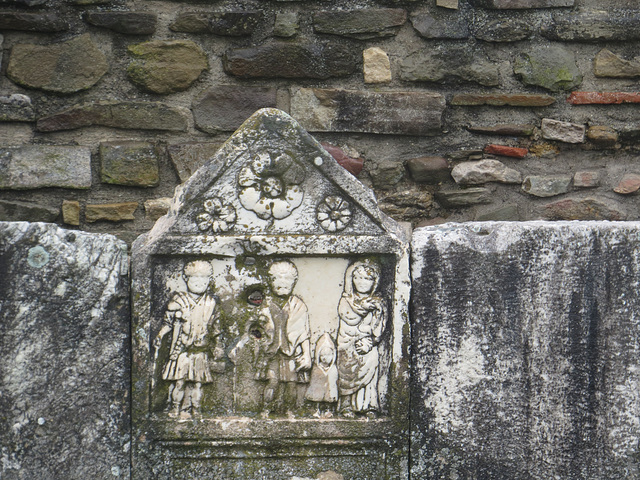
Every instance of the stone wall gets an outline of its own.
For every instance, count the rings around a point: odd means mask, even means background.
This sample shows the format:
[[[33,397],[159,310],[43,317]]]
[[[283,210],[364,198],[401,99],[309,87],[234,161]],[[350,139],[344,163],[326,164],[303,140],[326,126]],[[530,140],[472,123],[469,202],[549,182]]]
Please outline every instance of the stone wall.
[[[260,107],[274,106],[288,112],[323,142],[340,148],[332,151],[356,173],[361,181],[374,187],[383,209],[394,218],[419,224],[483,219],[638,219],[637,197],[640,169],[634,165],[640,128],[634,111],[639,98],[634,92],[640,65],[634,54],[640,39],[639,10],[630,9],[627,0],[364,0],[348,5],[338,1],[205,2],[122,0],[3,0],[0,10],[1,73],[0,84],[0,220],[45,220],[96,232],[113,231],[128,241],[149,228],[166,206],[165,200],[248,116]]]

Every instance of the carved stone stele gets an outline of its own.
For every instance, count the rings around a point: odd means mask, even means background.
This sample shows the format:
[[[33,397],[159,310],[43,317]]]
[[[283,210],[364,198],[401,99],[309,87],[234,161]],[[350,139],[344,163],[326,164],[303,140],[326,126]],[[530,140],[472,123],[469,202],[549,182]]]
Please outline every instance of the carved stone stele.
[[[350,478],[407,478],[408,432],[408,355],[409,329],[406,310],[409,292],[407,239],[400,227],[379,211],[374,194],[347,172],[289,116],[275,109],[263,109],[248,119],[220,149],[214,158],[177,189],[169,213],[134,243],[132,257],[133,293],[133,475],[137,478],[197,478],[288,479],[294,476],[315,478],[322,471],[331,470]]]

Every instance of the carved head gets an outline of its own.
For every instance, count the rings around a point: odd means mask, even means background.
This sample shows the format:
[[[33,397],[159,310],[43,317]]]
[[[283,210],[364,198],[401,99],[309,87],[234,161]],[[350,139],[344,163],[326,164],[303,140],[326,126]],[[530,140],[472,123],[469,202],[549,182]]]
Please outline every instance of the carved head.
[[[188,290],[194,293],[199,294],[206,292],[211,282],[213,271],[211,264],[207,261],[199,260],[190,262],[184,267],[184,275]]]
[[[345,273],[345,284],[344,295],[362,294],[372,294],[376,291],[380,277],[380,271],[378,265],[372,262],[367,260],[357,262],[348,267]]]
[[[298,278],[298,272],[296,267],[291,261],[277,261],[272,264],[269,270],[270,282],[273,293],[278,296],[287,296],[291,294]]]

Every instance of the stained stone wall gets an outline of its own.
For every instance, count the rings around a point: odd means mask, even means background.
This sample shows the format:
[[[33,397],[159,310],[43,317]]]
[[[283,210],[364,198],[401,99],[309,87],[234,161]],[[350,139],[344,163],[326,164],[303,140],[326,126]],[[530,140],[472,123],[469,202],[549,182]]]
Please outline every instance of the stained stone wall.
[[[375,189],[383,210],[395,219],[420,224],[475,220],[590,219],[637,220],[640,171],[635,164],[640,127],[636,118],[640,9],[628,0],[363,0],[348,6],[339,0],[297,2],[280,0],[236,2],[97,0],[3,0],[0,4],[0,220],[47,220],[90,231],[115,233],[129,242],[148,229],[164,211],[176,185],[186,180],[246,118],[260,107],[277,107],[289,113],[350,165],[361,181]]]

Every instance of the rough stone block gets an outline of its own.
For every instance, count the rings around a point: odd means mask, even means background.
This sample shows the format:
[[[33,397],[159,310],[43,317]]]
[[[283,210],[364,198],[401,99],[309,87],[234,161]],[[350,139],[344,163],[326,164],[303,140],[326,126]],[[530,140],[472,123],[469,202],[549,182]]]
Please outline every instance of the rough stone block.
[[[557,46],[539,47],[534,50],[521,54],[515,61],[513,70],[515,74],[524,84],[538,86],[555,92],[566,90],[571,90],[582,83],[582,75],[576,64],[574,52],[566,48]]]
[[[44,205],[40,205],[35,203],[16,201],[0,200],[0,221],[17,221],[40,222],[52,222],[56,221],[60,213],[58,209]]]
[[[543,217],[548,220],[608,220],[612,221],[623,220],[627,219],[627,214],[622,206],[616,202],[603,198],[570,198],[545,205],[543,211]]]
[[[156,187],[159,183],[158,153],[155,146],[151,143],[134,141],[126,142],[102,142],[99,149],[101,182],[110,184],[145,187]]]
[[[634,223],[527,222],[507,223],[452,224],[415,230],[412,243],[413,387],[412,478],[457,478],[599,480],[606,478],[634,478],[640,466],[636,455],[640,432],[637,421],[640,416],[640,368],[637,349],[640,344],[639,301],[634,283],[640,274],[640,227]]]
[[[577,188],[592,188],[600,186],[600,174],[595,171],[579,171],[574,174],[573,180],[573,186]]]
[[[555,98],[549,95],[531,94],[455,94],[450,103],[455,106],[480,106],[484,105],[497,106],[536,107],[541,107],[550,105],[555,102]]]
[[[218,85],[203,92],[193,100],[192,110],[197,128],[208,133],[216,133],[222,131],[234,131],[250,116],[261,108],[275,107],[277,91],[274,87],[223,85]]]
[[[363,68],[364,82],[369,84],[382,83],[386,83],[390,82],[392,78],[389,58],[385,51],[377,47],[372,47],[363,51]]]
[[[459,7],[458,0],[436,0],[436,5],[443,8],[454,9],[458,9]]]
[[[436,200],[445,208],[461,208],[481,204],[491,203],[492,199],[490,190],[483,187],[472,187],[472,188],[449,190],[440,190],[435,195]]]
[[[553,119],[543,118],[541,124],[542,135],[544,139],[560,141],[567,143],[582,143],[585,141],[586,129],[585,125],[575,124],[567,122],[558,121]]]
[[[193,42],[188,40],[158,41],[160,40],[129,46],[128,52],[136,58],[127,68],[128,78],[141,89],[150,92],[164,94],[174,93],[188,89],[208,66],[207,56],[201,48]]]
[[[360,39],[369,39],[387,37],[395,35],[400,27],[406,22],[406,11],[402,9],[388,9],[363,8],[355,10],[337,10],[316,12],[313,16],[313,25],[316,32],[343,36]]]
[[[605,147],[609,147],[613,146],[617,143],[619,136],[617,132],[613,128],[606,126],[592,126],[587,129],[586,135],[588,139],[594,143]]]
[[[640,188],[640,175],[636,173],[626,173],[622,178],[618,184],[613,190],[614,192],[619,194],[626,195],[631,194],[637,192]]]
[[[531,24],[523,20],[504,18],[505,19],[495,20],[478,27],[475,33],[475,37],[481,40],[488,42],[502,43],[520,41],[529,38],[533,34]]]
[[[63,200],[62,205],[62,210],[63,222],[66,224],[76,226],[80,225],[80,203],[77,201],[67,200]]]
[[[139,205],[137,202],[122,202],[124,203],[102,204],[90,204],[86,205],[85,214],[86,221],[91,223],[99,221],[107,221],[116,222],[130,220],[134,220],[134,213]]]
[[[605,48],[599,51],[594,60],[594,73],[596,77],[623,78],[635,78],[640,77],[640,60],[636,59],[631,60],[627,60]]]
[[[125,102],[109,101],[81,104],[45,117],[40,118],[37,122],[37,130],[47,132],[74,129],[96,125],[125,129],[186,131],[188,124],[187,119],[183,110],[157,102],[145,102],[131,101]]]
[[[129,11],[125,12],[115,11],[97,11],[93,12],[88,12],[85,16],[85,20],[92,25],[105,28],[120,33],[142,35],[149,35],[154,33],[156,29],[157,19],[157,14],[144,12],[133,12]]]
[[[405,174],[405,170],[402,163],[392,160],[382,160],[369,167],[369,171],[371,178],[374,187],[385,190],[393,188],[396,185],[401,182]]]
[[[72,93],[90,88],[97,83],[108,70],[107,58],[92,40],[89,34],[85,34],[67,41],[47,45],[25,44],[17,44],[12,48],[7,69],[7,76],[13,81],[25,87],[60,93]]]
[[[171,197],[164,197],[162,198],[152,199],[145,201],[144,205],[145,213],[147,219],[155,221],[167,213],[170,207],[171,201]]]
[[[358,132],[411,135],[427,135],[437,133],[441,128],[441,120],[445,105],[445,98],[439,94],[416,92],[367,92],[336,89],[302,88],[294,92],[291,99],[291,114],[309,131]]]
[[[451,171],[451,175],[456,182],[461,185],[474,185],[492,182],[505,183],[516,183],[518,184],[522,182],[522,175],[516,170],[507,167],[500,161],[490,159],[486,159],[475,162],[463,162],[456,165]]]
[[[280,12],[276,14],[273,31],[273,35],[277,37],[282,37],[289,38],[297,35],[300,27],[298,16],[295,12]]]
[[[254,31],[262,18],[263,14],[257,11],[227,11],[225,12],[187,12],[179,14],[176,19],[170,26],[171,31],[190,33],[211,33],[222,36],[238,37],[251,35]]]
[[[53,187],[80,189],[91,188],[91,154],[90,149],[83,147],[49,146],[41,145],[27,145],[29,146],[0,148],[0,189],[27,189]]]
[[[473,3],[486,8],[495,9],[526,9],[543,8],[566,7],[574,6],[575,0],[473,0]]]
[[[2,478],[48,479],[129,478],[130,462],[130,335],[127,245],[110,235],[64,230],[48,223],[0,223],[0,304],[0,338],[2,393],[0,397],[2,466]]]
[[[522,184],[522,190],[531,195],[539,197],[549,197],[559,195],[568,192],[570,188],[572,177],[567,175],[532,175],[525,178]]]
[[[419,183],[436,184],[448,181],[451,179],[450,168],[445,157],[429,156],[425,157],[414,158],[407,161],[406,165],[414,181]]]
[[[344,45],[333,43],[295,44],[280,42],[274,42],[254,47],[229,49],[223,56],[223,68],[229,74],[245,78],[259,77],[272,78],[276,77],[291,78],[307,78],[324,79],[349,75],[356,72],[358,63],[354,50]]]
[[[414,28],[421,37],[432,39],[461,39],[468,38],[470,34],[467,20],[463,18],[456,12],[441,11],[430,13],[415,13],[410,16],[410,20]]]
[[[630,103],[640,103],[640,93],[632,92],[572,92],[567,99],[568,102],[574,105],[584,105],[597,104],[604,105]]]
[[[177,172],[181,182],[185,181],[199,168],[212,159],[220,147],[221,143],[194,143],[189,143],[171,144],[167,146],[167,150],[169,157]]]
[[[410,54],[401,63],[400,70],[402,79],[415,82],[448,82],[452,80],[459,80],[476,83],[487,86],[497,86],[499,82],[499,73],[497,65],[489,60],[480,52],[475,52],[466,47],[452,47],[447,49],[437,50],[430,48]]]
[[[36,13],[14,12],[0,12],[0,30],[16,30],[42,32],[59,32],[69,30],[69,23],[61,16],[55,13]]]
[[[583,11],[578,13],[554,14],[552,20],[541,28],[542,35],[552,40],[586,42],[613,41],[632,41],[640,39],[640,17],[639,10],[627,10],[610,9],[597,11]]]
[[[35,121],[35,112],[31,103],[30,97],[20,94],[13,94],[8,96],[0,96],[0,121],[26,122]]]

